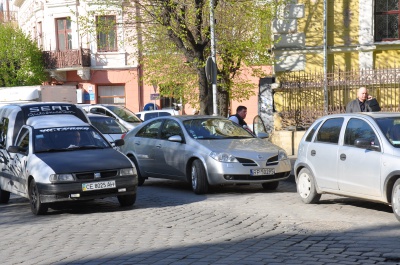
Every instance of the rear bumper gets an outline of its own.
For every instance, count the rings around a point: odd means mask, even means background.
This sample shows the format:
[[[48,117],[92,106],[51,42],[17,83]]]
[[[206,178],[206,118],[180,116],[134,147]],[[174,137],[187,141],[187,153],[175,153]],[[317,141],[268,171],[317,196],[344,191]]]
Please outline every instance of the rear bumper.
[[[137,176],[129,176],[125,177],[120,177],[106,180],[115,180],[116,184],[116,188],[100,189],[102,190],[82,191],[82,183],[93,182],[105,181],[105,178],[98,181],[90,181],[82,182],[66,183],[48,184],[36,183],[39,191],[40,197],[40,201],[43,203],[49,203],[67,201],[78,200],[86,200],[102,198],[119,196],[124,195],[136,194],[138,182],[137,181]]]

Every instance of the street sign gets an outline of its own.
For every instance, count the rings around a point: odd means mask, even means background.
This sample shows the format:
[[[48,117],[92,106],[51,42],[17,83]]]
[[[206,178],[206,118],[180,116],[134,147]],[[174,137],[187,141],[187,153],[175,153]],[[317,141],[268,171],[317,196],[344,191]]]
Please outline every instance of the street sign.
[[[160,94],[158,93],[153,93],[151,94],[150,95],[150,100],[158,100],[160,98]]]

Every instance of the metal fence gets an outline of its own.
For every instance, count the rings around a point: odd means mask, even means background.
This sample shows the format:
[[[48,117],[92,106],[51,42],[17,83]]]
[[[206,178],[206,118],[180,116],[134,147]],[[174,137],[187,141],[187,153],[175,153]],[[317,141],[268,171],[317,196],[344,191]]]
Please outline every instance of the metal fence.
[[[343,113],[348,102],[356,98],[358,89],[363,86],[367,87],[369,94],[377,99],[382,109],[381,111],[394,112],[400,111],[400,68],[387,68],[383,69],[369,69],[349,71],[342,71],[338,69],[327,74],[328,108],[328,114],[339,113]],[[302,128],[308,128],[316,118],[325,115],[324,106],[324,73],[311,73],[291,72],[286,73],[279,77],[279,82],[280,86],[274,90],[274,108],[282,118],[283,128],[291,127]]]

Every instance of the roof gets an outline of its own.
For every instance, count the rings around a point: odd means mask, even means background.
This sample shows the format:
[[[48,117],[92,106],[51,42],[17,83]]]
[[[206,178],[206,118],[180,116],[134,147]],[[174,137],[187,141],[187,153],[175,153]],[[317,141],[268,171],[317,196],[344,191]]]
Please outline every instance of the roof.
[[[76,116],[67,114],[59,114],[61,115],[56,115],[40,116],[32,117],[27,120],[27,125],[29,125],[36,129],[48,128],[57,127],[61,127],[82,126],[88,126],[88,124],[84,122]]]

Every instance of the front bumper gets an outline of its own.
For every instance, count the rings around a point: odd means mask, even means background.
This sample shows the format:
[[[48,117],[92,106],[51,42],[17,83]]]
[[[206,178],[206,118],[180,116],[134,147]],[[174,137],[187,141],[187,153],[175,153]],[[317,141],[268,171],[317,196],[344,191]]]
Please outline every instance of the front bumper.
[[[115,180],[116,187],[112,188],[88,191],[82,191],[82,182],[65,183],[47,184],[40,183],[36,183],[39,191],[40,197],[40,201],[43,203],[49,203],[67,201],[78,200],[86,200],[95,199],[125,195],[136,194],[138,182],[137,181],[137,175],[131,176],[117,177],[108,180]],[[84,181],[87,182],[98,182],[105,181],[105,178],[97,181],[92,180],[90,181]]]
[[[210,158],[207,162],[208,167],[207,169],[209,185],[229,184],[252,183],[256,184],[260,184],[268,182],[273,182],[288,179],[291,173],[291,164],[289,159],[279,161],[276,165],[266,166],[258,167],[260,166],[244,166],[239,163],[224,163],[218,162]],[[276,174],[268,175],[262,175],[254,176],[250,175],[250,169],[259,169],[262,168],[274,168]]]

